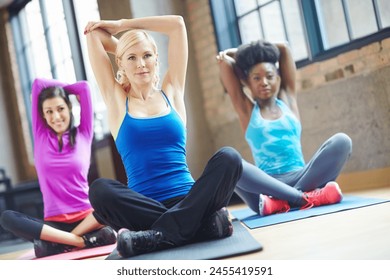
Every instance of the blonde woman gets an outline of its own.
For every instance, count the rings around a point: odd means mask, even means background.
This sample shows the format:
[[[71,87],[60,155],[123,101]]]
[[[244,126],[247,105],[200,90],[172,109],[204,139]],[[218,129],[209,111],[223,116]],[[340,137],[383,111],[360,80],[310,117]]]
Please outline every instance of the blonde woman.
[[[170,15],[132,19],[91,22],[85,28],[90,60],[100,91],[107,106],[110,130],[122,159],[128,178],[128,186],[113,180],[99,179],[92,184],[90,191],[90,200],[95,210],[94,215],[98,221],[119,230],[117,249],[121,256],[126,257],[180,245],[197,240],[221,238],[231,236],[233,229],[225,207],[228,203],[241,173],[241,157],[234,149],[227,147],[222,148],[211,158],[199,179],[195,181],[188,168],[186,158],[186,123],[187,119],[184,98],[188,51],[186,28],[182,17]],[[158,71],[159,55],[156,44],[147,31],[161,32],[169,38],[168,57],[168,69],[159,88],[159,76]],[[119,70],[117,78],[113,72],[108,53],[113,53]],[[118,41],[113,35],[126,31]]]

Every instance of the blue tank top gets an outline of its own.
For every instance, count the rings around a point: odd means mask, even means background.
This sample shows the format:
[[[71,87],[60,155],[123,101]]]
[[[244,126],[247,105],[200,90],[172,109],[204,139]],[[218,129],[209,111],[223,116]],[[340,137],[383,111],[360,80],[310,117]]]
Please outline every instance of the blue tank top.
[[[278,119],[274,120],[267,120],[262,117],[260,109],[256,102],[252,112],[251,117],[246,132],[245,137],[250,147],[256,165],[262,170],[268,174],[281,174],[297,170],[303,167],[305,163],[300,142],[302,129],[299,121],[288,107],[281,100],[277,99],[276,103],[280,108],[282,112],[282,116]]]
[[[186,162],[186,130],[183,121],[171,105],[168,99],[162,91],[162,94],[168,105],[169,112],[167,114],[151,117],[140,118],[132,117],[128,112],[128,99],[126,99],[126,113],[118,133],[116,140],[116,146],[118,151],[121,156],[127,175],[128,181],[128,187],[135,191],[160,202],[175,197],[185,195],[189,192],[194,182]]]

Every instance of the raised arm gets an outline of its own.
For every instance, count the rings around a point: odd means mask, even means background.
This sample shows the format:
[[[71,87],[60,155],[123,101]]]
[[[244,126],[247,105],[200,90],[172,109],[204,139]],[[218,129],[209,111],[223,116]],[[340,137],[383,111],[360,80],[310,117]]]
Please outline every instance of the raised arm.
[[[183,18],[178,16],[167,18],[166,26],[162,25],[164,31],[160,31],[169,36],[168,55],[168,70],[162,82],[162,88],[168,93],[172,92],[172,94],[175,100],[175,106],[179,105],[178,103],[184,102],[185,83],[186,77],[188,57],[188,45],[186,27]]]
[[[281,86],[279,94],[278,93],[278,98],[284,101],[290,108],[298,118],[300,118],[299,113],[297,102],[296,83],[296,67],[294,59],[293,59],[291,51],[289,47],[286,43],[276,43],[275,45],[277,46],[280,52],[279,64],[279,68],[281,79]]]
[[[106,105],[108,114],[108,119],[110,130],[114,138],[115,138],[119,129],[121,119],[125,113],[125,102],[126,94],[119,83],[117,81],[114,74],[112,65],[109,57],[109,53],[115,54],[117,43],[117,39],[109,33],[103,29],[95,26],[101,22],[89,22],[84,31],[86,35],[89,58],[93,72],[99,88],[100,93]],[[112,22],[114,26],[117,22]]]
[[[99,28],[95,28],[87,32],[85,31],[87,42],[88,51],[90,63],[96,79],[99,88],[102,95],[103,99],[107,106],[110,106],[113,100],[114,86],[115,88],[116,81],[111,62],[108,53],[115,53],[117,41],[118,40],[105,30]],[[87,30],[88,24],[86,28]]]
[[[74,84],[64,86],[64,89],[70,94],[74,94],[77,98],[80,104],[81,113],[80,114],[80,120],[79,131],[86,134],[92,138],[93,136],[93,109],[90,89],[89,84],[85,81],[81,81]]]
[[[217,56],[217,61],[219,66],[220,74],[220,79],[232,102],[233,106],[239,117],[240,123],[243,130],[245,132],[249,122],[251,113],[253,108],[253,104],[249,98],[245,94],[243,90],[241,82],[239,78],[235,69],[235,55],[236,49],[229,49],[219,53]]]

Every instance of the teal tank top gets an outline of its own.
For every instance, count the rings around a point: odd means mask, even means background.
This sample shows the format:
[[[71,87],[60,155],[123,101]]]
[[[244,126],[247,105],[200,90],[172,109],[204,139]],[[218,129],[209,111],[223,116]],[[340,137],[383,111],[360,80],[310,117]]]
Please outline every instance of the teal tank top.
[[[127,175],[129,188],[146,196],[161,202],[174,197],[186,195],[192,187],[194,180],[189,171],[186,160],[186,130],[183,121],[171,105],[166,95],[162,91],[162,94],[168,105],[168,113],[163,115],[143,118],[132,117],[128,112],[128,99],[126,99],[126,113],[118,133],[116,140],[116,147],[122,159]]]
[[[297,170],[303,167],[305,164],[300,141],[302,128],[299,121],[283,101],[277,99],[276,102],[282,111],[282,115],[279,119],[273,120],[267,120],[262,117],[260,109],[256,102],[252,112],[251,117],[245,135],[245,137],[250,147],[256,166],[268,174],[281,174]]]

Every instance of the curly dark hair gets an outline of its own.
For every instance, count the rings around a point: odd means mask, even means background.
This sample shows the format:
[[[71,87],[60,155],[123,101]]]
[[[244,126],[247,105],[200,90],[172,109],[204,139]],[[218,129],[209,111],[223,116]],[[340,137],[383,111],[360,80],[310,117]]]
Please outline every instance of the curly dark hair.
[[[248,77],[249,72],[255,64],[266,62],[270,63],[275,64],[279,61],[280,53],[279,49],[273,44],[269,42],[262,40],[258,40],[248,44],[244,44],[238,47],[235,57],[237,69],[237,73],[239,74],[240,78],[246,80]]]
[[[70,113],[69,135],[70,140],[70,144],[73,148],[74,146],[76,141],[77,127],[76,129],[75,124],[74,117],[72,111],[72,103],[69,97],[69,93],[65,91],[62,87],[55,86],[49,87],[48,87],[42,90],[38,98],[38,107],[40,115],[44,120],[43,105],[44,101],[51,98],[58,97],[62,98],[65,102],[69,109]],[[60,150],[62,150],[62,148],[60,145]]]

